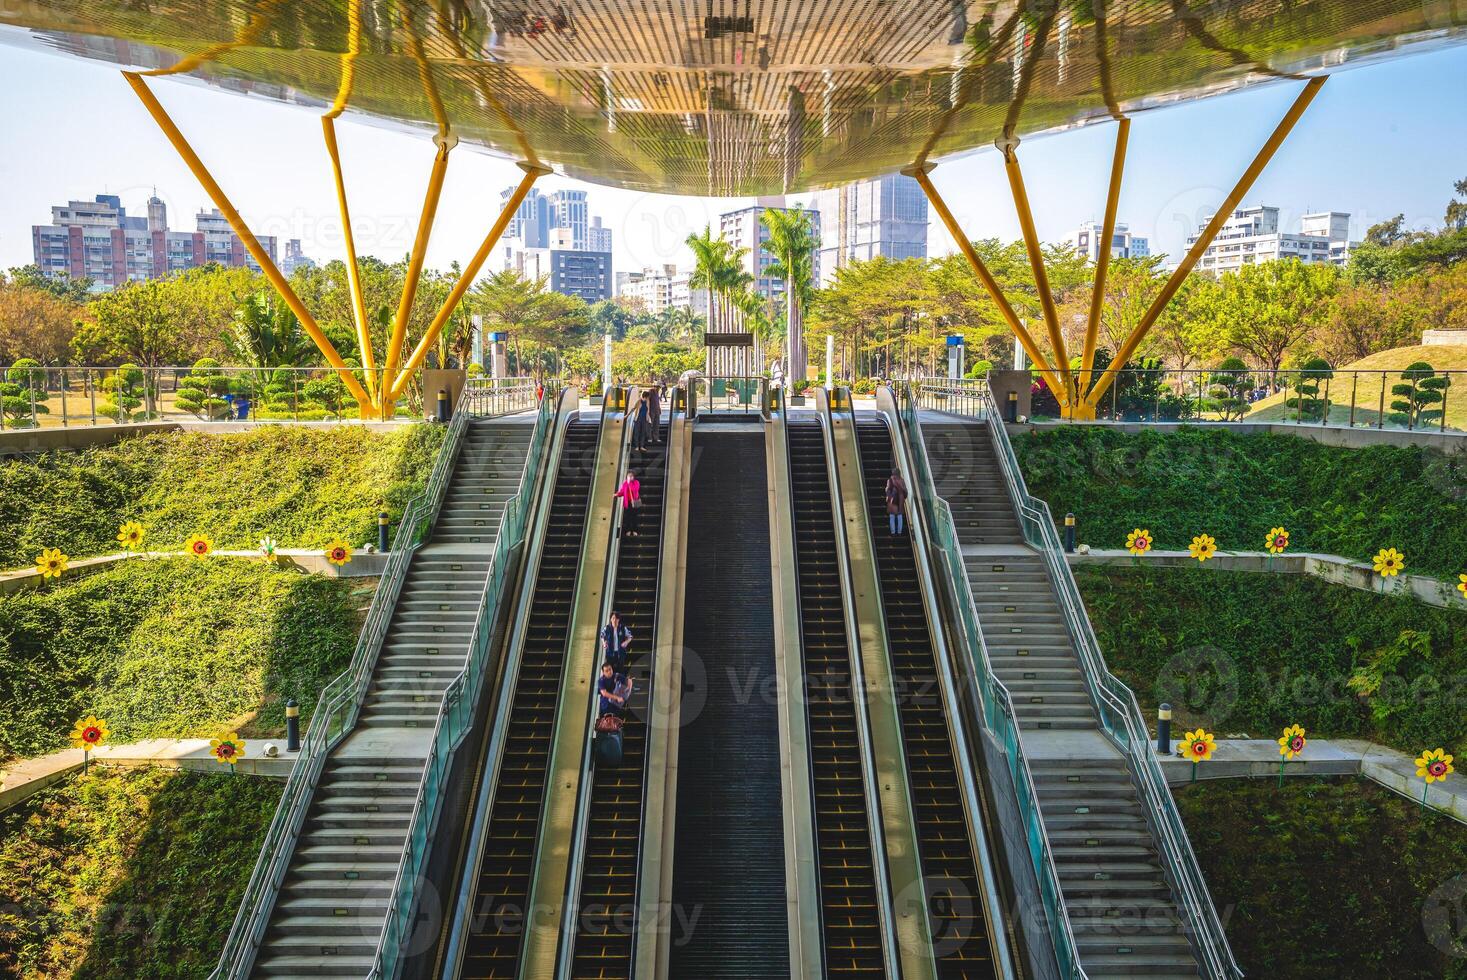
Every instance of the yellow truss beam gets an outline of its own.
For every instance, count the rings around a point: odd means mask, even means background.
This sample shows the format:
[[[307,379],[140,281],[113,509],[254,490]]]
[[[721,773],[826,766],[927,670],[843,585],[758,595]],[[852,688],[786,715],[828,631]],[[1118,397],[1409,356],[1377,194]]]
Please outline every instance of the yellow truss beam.
[[[123,75],[182,159],[196,177],[269,281],[299,320],[304,330],[336,371],[347,388],[365,412],[372,404],[372,399],[322,331],[314,318],[220,187],[146,83],[136,72],[123,71]]]
[[[1005,297],[1001,288],[976,251],[930,180],[928,173],[935,165],[928,163],[905,169],[901,172],[916,179],[951,235],[1004,318],[1049,387],[1058,396],[1064,392],[1046,358]]]
[[[1110,261],[1113,236],[1117,220],[1118,204],[1129,134],[1130,120],[1125,117],[1119,117],[1118,127],[1097,260],[1078,383],[1078,391],[1082,393],[1091,385],[1101,317]]]
[[[1227,197],[1217,210],[1202,233],[1164,285],[1105,371],[1084,397],[1085,403],[1093,410],[1122,367],[1127,362],[1228,218],[1287,137],[1326,81],[1326,76],[1319,76],[1309,80]]]
[[[384,372],[382,401],[385,406],[400,397],[411,375],[419,367],[497,243],[535,181],[541,176],[550,172],[549,168],[521,161],[520,166],[525,174],[476,252],[464,269],[414,350],[390,385]]]
[[[375,399],[377,385],[375,357],[370,336],[370,326],[366,311],[352,226],[334,127],[334,115],[328,114],[322,118],[323,135],[331,165],[342,224],[344,246],[346,253],[345,263],[366,386],[369,393]]]
[[[1069,407],[1076,399],[1066,346],[1061,332],[1058,315],[1016,152],[1017,139],[1008,139],[1000,142],[999,147],[1004,156],[1005,166],[1029,261],[1053,353],[1064,391],[1054,390],[1062,407]]]

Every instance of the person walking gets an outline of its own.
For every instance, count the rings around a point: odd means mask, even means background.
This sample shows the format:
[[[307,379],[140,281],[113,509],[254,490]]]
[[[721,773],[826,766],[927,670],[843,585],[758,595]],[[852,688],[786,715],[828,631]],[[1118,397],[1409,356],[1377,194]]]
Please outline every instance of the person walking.
[[[649,401],[649,392],[642,390],[634,416],[632,435],[632,449],[637,452],[643,453],[647,451],[650,406]]]
[[[623,623],[619,612],[613,611],[610,615],[608,623],[601,632],[602,655],[604,660],[612,665],[619,671],[625,670],[633,637],[632,633]]]
[[[628,470],[626,477],[613,496],[622,500],[622,534],[629,536],[639,536],[639,519],[642,503],[640,493],[640,483],[634,470]]]
[[[655,444],[661,444],[660,429],[662,407],[662,399],[661,388],[660,384],[651,388],[649,395],[649,405],[650,443]]]
[[[898,470],[894,468],[886,484],[885,493],[890,534],[895,535],[904,533],[904,509],[908,494],[906,486]]]

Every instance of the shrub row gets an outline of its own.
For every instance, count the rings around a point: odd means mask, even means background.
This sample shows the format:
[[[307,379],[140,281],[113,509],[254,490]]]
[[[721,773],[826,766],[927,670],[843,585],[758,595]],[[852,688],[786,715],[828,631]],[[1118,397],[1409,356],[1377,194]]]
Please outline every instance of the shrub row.
[[[283,547],[321,547],[339,535],[356,545],[376,540],[377,514],[382,503],[395,519],[426,483],[443,436],[441,426],[410,425],[382,434],[357,425],[322,428],[267,426],[241,433],[162,433],[80,452],[52,452],[33,461],[16,459],[0,463],[0,561],[11,567],[28,566],[43,547],[58,547],[72,557],[117,552],[117,528],[124,520],[137,520],[146,527],[145,549],[174,550],[193,532],[207,533],[220,549],[251,549],[268,533]]]
[[[1195,535],[1205,532],[1216,537],[1220,550],[1259,551],[1270,528],[1283,525],[1291,532],[1291,550],[1324,552],[1368,561],[1381,547],[1392,546],[1405,552],[1408,571],[1451,578],[1467,570],[1467,454],[1448,455],[1421,447],[1378,446],[1360,449],[1330,447],[1296,436],[1236,433],[1214,428],[1182,428],[1171,433],[1150,431],[1134,434],[1102,427],[1060,425],[1016,438],[1015,449],[1031,493],[1047,501],[1058,521],[1067,512],[1076,513],[1081,541],[1103,548],[1123,548],[1128,530],[1149,527],[1160,549],[1185,549]]]
[[[360,623],[358,608],[368,604],[372,580],[338,579],[292,572],[254,559],[132,559],[84,578],[0,597],[0,757],[35,755],[65,747],[74,720],[93,713],[109,721],[114,743],[152,737],[199,737],[242,724],[246,735],[275,734],[283,730],[283,701],[295,696],[307,716],[323,684],[349,664]]]

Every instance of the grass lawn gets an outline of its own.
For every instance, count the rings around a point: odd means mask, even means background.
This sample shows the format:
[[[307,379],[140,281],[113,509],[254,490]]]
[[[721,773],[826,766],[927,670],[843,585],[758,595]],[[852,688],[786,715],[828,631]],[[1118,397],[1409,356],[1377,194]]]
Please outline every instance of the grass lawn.
[[[1442,345],[1399,348],[1374,354],[1336,370],[1382,372],[1357,376],[1340,374],[1331,379],[1328,396],[1331,403],[1329,424],[1350,425],[1352,400],[1355,407],[1353,418],[1355,426],[1376,426],[1380,420],[1383,390],[1385,413],[1390,415],[1391,387],[1400,382],[1400,372],[1415,362],[1429,363],[1437,372],[1456,371],[1465,373],[1454,377],[1457,383],[1447,394],[1445,422],[1448,429],[1467,430],[1467,347]],[[1244,420],[1249,422],[1294,421],[1297,411],[1284,405],[1285,393],[1279,393],[1253,404]],[[1401,427],[1387,419],[1385,427]],[[1440,422],[1432,422],[1427,430],[1435,430]]]
[[[202,980],[213,970],[283,787],[275,781],[223,773],[203,774],[164,769],[94,769],[49,788],[0,816],[0,976],[50,980],[76,977],[100,980]]]
[[[1215,780],[1176,788],[1179,807],[1239,965],[1247,976],[1282,980],[1467,979],[1467,922],[1460,916],[1467,889],[1467,827],[1362,779],[1288,778],[1280,790],[1274,780]]]
[[[145,527],[145,549],[178,550],[191,533],[207,533],[219,549],[254,549],[261,536],[272,535],[281,547],[318,548],[340,535],[354,545],[376,541],[377,512],[385,506],[394,519],[426,483],[443,436],[443,426],[411,425],[383,433],[357,425],[319,428],[268,426],[240,433],[161,433],[85,451],[49,453],[35,460],[15,459],[0,463],[0,564],[12,568],[30,566],[43,548],[56,547],[74,558],[116,552],[118,525],[134,519]]]
[[[131,560],[86,577],[0,597],[0,758],[37,755],[65,747],[74,720],[93,713],[109,721],[114,743],[144,738],[209,736],[238,726],[246,736],[276,735],[283,730],[283,700],[294,696],[308,716],[323,684],[348,665],[375,580],[330,578],[289,571],[260,560],[226,558]]]

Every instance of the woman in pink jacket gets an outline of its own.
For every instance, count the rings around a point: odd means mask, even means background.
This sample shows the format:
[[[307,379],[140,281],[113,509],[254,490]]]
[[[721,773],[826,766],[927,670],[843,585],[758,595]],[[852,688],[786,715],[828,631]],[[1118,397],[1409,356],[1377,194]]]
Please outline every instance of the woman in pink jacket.
[[[640,484],[634,470],[628,470],[626,477],[614,495],[622,500],[622,533],[631,536],[639,536],[638,519],[641,505]]]

